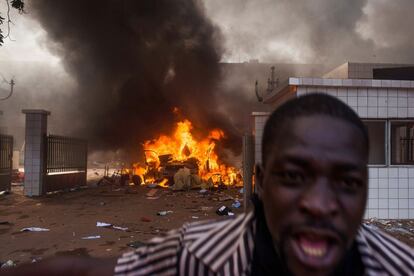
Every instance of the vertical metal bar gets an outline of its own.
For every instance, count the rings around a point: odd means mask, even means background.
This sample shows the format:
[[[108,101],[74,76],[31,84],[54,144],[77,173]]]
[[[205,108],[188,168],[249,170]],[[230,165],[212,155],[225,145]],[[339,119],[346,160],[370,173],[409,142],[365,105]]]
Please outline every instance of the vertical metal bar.
[[[254,149],[253,136],[246,133],[243,137],[243,174],[244,196],[244,211],[247,212],[251,209],[251,198],[253,191],[253,185],[252,181],[253,177],[254,157]]]

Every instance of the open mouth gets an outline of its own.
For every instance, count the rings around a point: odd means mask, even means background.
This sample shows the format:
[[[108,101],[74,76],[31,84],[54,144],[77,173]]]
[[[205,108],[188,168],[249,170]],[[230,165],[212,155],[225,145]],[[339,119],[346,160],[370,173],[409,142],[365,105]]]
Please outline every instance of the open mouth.
[[[304,231],[294,234],[291,240],[293,255],[300,263],[309,268],[317,270],[323,270],[335,266],[340,257],[340,242],[336,235],[329,232],[321,231]]]

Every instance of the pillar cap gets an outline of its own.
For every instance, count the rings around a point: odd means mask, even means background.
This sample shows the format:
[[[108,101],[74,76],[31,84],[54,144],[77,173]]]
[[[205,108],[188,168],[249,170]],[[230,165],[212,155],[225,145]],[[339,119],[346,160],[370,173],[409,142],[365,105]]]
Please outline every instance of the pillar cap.
[[[21,113],[28,114],[42,114],[49,115],[52,113],[49,111],[38,109],[25,109],[21,111],[23,112]]]

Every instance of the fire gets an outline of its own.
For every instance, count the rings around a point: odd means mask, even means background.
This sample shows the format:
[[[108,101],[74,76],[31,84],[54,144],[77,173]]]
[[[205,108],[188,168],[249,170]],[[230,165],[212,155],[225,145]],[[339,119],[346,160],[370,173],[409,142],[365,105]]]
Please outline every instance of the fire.
[[[241,177],[238,169],[221,163],[215,150],[217,142],[226,136],[223,131],[219,129],[214,129],[210,131],[206,138],[197,141],[192,134],[193,124],[188,120],[177,122],[174,132],[170,136],[162,135],[158,138],[144,142],[143,147],[145,154],[146,166],[145,168],[136,164],[134,166],[134,174],[141,176],[145,183],[149,183],[162,180],[162,186],[167,186],[168,176],[171,180],[174,176],[171,171],[175,172],[180,168],[186,168],[190,169],[192,175],[197,175],[205,183],[232,185],[241,184]]]

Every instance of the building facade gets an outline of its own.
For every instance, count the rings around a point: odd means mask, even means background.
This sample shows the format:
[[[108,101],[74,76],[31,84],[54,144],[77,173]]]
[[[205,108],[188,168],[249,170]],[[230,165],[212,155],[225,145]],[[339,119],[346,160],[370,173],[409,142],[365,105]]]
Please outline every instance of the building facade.
[[[336,97],[348,105],[360,116],[367,127],[371,143],[369,159],[369,195],[365,217],[369,218],[396,219],[414,219],[414,81],[373,79],[368,71],[378,67],[382,64],[352,64],[348,63],[337,68],[323,78],[289,78],[288,83],[273,93],[264,96],[264,103],[276,107],[289,99],[315,92],[324,93]],[[261,162],[261,139],[265,122],[269,114],[264,112],[253,112],[255,143],[255,162]],[[358,79],[357,65],[365,70],[360,70],[361,75]],[[401,67],[401,65],[393,65],[389,67]],[[351,74],[354,78],[348,78]]]

